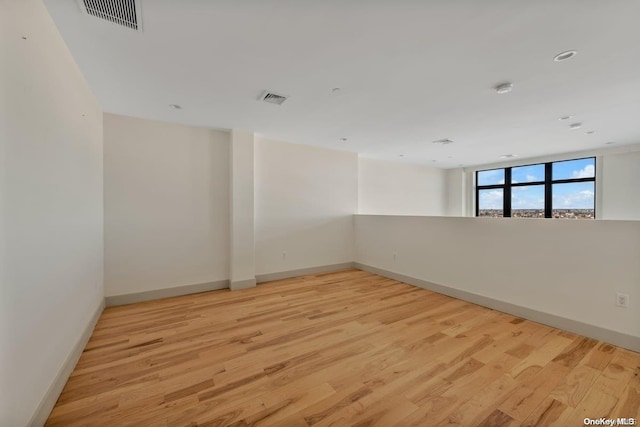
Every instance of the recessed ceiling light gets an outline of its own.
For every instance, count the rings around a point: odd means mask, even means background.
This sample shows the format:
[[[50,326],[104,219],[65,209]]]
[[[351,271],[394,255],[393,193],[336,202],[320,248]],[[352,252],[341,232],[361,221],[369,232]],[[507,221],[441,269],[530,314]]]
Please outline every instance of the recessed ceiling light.
[[[443,138],[445,139],[436,140],[431,143],[438,144],[446,145],[455,142],[447,138]]]
[[[346,142],[348,139],[344,137],[343,137],[339,139],[341,140],[339,141]]]
[[[615,141],[608,141],[610,142],[606,142],[605,145],[610,145],[615,144]]]
[[[554,57],[554,61],[559,62],[567,60],[573,57],[577,54],[577,51],[573,50],[568,50],[570,51],[565,51],[558,54]]]
[[[584,132],[589,135],[596,133],[595,132],[594,130],[590,130],[591,131]]]
[[[502,84],[500,84],[495,87],[495,91],[499,94],[503,94],[511,92],[513,88],[513,84],[508,82]]]
[[[570,129],[574,130],[578,129],[582,127],[582,123],[578,122],[579,123],[574,123],[569,126]]]
[[[182,107],[180,105],[176,104],[170,104],[169,106],[174,109],[182,109]]]
[[[513,158],[518,156],[515,154],[507,154],[499,156],[501,159]]]
[[[572,118],[572,116],[571,115],[567,115],[567,116],[558,117],[560,118],[558,120],[562,121],[567,120]]]

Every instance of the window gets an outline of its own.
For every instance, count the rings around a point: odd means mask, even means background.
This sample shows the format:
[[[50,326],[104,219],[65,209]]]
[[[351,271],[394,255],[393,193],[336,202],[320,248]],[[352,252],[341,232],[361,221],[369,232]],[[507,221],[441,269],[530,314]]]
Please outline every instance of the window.
[[[476,172],[476,216],[481,217],[555,218],[588,219],[595,219],[595,158],[588,158],[486,170]]]

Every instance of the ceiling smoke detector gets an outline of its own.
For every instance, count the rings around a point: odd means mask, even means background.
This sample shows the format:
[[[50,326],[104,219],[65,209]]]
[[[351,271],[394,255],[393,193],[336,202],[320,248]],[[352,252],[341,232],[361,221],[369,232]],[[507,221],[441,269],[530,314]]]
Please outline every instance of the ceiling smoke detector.
[[[577,51],[573,50],[569,50],[569,51],[562,52],[558,54],[554,57],[554,61],[559,62],[567,60],[573,57],[577,54]]]
[[[435,144],[440,144],[445,145],[453,143],[454,141],[447,138],[442,139],[436,140],[431,143]]]
[[[503,83],[498,85],[494,88],[497,93],[500,94],[505,94],[511,92],[513,88],[513,84],[508,82],[507,83]]]
[[[82,12],[88,15],[137,31],[142,31],[142,25],[140,0],[77,0]]]
[[[283,95],[273,92],[264,90],[260,95],[258,99],[258,100],[277,105],[281,105],[282,104],[288,99],[288,96]]]

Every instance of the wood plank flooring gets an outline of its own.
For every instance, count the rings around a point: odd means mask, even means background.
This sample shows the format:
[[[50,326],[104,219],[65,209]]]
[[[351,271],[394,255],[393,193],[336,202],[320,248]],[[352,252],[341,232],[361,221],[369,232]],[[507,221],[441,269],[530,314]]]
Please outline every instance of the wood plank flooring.
[[[640,418],[640,354],[357,270],[342,272],[283,280],[240,291],[217,291],[106,309],[47,422],[46,426],[373,426],[552,426],[582,426],[584,417]]]

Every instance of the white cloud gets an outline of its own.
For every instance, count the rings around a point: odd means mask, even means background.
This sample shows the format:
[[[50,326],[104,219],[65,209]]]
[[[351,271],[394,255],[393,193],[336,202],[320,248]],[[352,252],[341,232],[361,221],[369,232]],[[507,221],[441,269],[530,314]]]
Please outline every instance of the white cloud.
[[[536,197],[522,199],[514,197],[512,199],[512,209],[544,209],[544,198],[534,198]]]
[[[542,186],[520,186],[512,188],[512,209],[544,209],[544,191]]]
[[[582,169],[577,171],[573,171],[572,174],[572,178],[590,178],[595,176],[595,166],[593,165],[587,165]]]
[[[504,169],[495,169],[493,170],[481,171],[478,175],[478,184],[481,185],[504,184]]]
[[[502,209],[503,205],[503,192],[500,190],[486,190],[480,192],[480,203],[479,205],[481,209]]]
[[[594,192],[589,190],[584,190],[577,192],[558,195],[554,194],[553,199],[553,204],[554,208],[565,209],[571,208],[582,209],[594,209]]]
[[[539,180],[536,176],[532,175],[526,175],[526,182],[528,182],[539,181]]]

